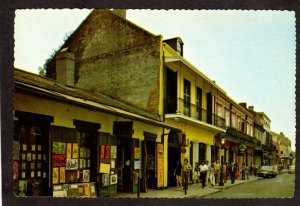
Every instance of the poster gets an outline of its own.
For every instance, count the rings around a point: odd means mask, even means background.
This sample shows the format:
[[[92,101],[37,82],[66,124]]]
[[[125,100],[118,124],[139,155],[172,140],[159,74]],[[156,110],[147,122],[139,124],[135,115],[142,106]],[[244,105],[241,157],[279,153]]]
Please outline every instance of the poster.
[[[21,170],[26,170],[26,162],[23,162],[22,160],[21,165]]]
[[[67,143],[67,157],[68,159],[72,158],[72,143]]]
[[[36,151],[36,145],[34,144],[32,145],[31,146],[31,151]]]
[[[110,159],[111,154],[110,153],[110,146],[108,145],[106,146],[105,147],[105,159]]]
[[[67,159],[66,162],[66,170],[77,170],[78,168],[78,159]]]
[[[104,159],[105,157],[105,146],[101,145],[100,148],[100,159]]]
[[[36,154],[32,154],[32,161],[35,161],[36,159]]]
[[[113,158],[111,161],[111,169],[115,169],[115,160]]]
[[[24,179],[26,178],[26,173],[27,172],[23,171],[21,173],[21,178]]]
[[[164,174],[164,162],[163,158],[164,158],[163,152],[164,148],[163,149],[163,144],[159,143],[156,146],[157,165],[157,187],[163,187],[164,177],[163,172]]]
[[[117,146],[111,146],[111,158],[113,158],[113,159],[117,157]]]
[[[83,182],[89,182],[90,180],[90,170],[83,170]]]
[[[140,160],[134,160],[134,169],[140,169]]]
[[[98,172],[108,174],[110,173],[110,164],[100,163],[100,171]]]
[[[110,182],[109,175],[110,174],[102,174],[102,187],[106,187],[109,186],[109,180]]]
[[[26,160],[26,153],[22,153],[21,156],[21,160]]]
[[[57,168],[53,168],[52,177],[52,183],[54,184],[58,184],[59,182],[59,168],[55,167]]]
[[[37,154],[37,159],[40,160],[42,159],[42,155],[41,154]]]
[[[67,159],[66,155],[52,155],[52,166],[55,167],[65,167],[66,165],[66,159]]]
[[[86,148],[84,147],[80,147],[80,158],[85,158],[86,156]]]
[[[90,158],[90,148],[86,148],[86,158]]]
[[[31,153],[27,153],[27,161],[31,161]]]
[[[59,183],[65,183],[66,170],[65,167],[60,167],[59,170],[60,170],[59,175]]]
[[[115,175],[110,175],[110,185],[118,184],[117,183],[117,174],[113,174]]]
[[[52,151],[53,154],[66,154],[66,143],[60,142],[53,142]]]
[[[42,163],[41,162],[37,162],[37,169],[40,170],[42,169]]]
[[[22,150],[25,151],[27,151],[27,145],[25,144],[22,145]]]
[[[40,145],[37,146],[37,151],[41,151],[42,150],[42,146]]]
[[[72,156],[73,160],[74,158],[78,158],[78,144],[77,143],[73,143],[72,146]]]

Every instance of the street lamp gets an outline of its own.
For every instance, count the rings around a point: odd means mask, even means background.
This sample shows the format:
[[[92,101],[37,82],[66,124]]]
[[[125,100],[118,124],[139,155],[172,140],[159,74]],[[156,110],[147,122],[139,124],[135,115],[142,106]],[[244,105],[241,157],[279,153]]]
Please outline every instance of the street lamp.
[[[219,186],[224,186],[223,175],[224,177],[223,166],[224,151],[223,147],[225,143],[226,140],[223,138],[221,140],[221,147],[222,151],[221,156],[221,172]]]

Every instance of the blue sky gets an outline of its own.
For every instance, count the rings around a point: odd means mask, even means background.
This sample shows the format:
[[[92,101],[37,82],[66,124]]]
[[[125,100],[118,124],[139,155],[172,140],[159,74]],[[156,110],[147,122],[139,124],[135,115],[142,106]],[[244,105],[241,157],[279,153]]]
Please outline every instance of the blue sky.
[[[278,133],[282,132],[292,140],[292,149],[295,149],[295,56],[295,13],[288,11],[247,11],[235,10],[229,11],[217,10],[128,10],[126,18],[154,34],[161,34],[164,39],[180,36],[184,43],[184,57],[195,66],[218,84],[222,88],[237,102],[247,102],[248,106],[253,105],[255,110],[265,112],[271,120],[271,130]],[[44,62],[63,41],[64,36],[68,33],[74,31],[91,10],[65,9],[63,10],[17,10],[15,22],[15,67],[37,73],[39,66],[43,66]]]

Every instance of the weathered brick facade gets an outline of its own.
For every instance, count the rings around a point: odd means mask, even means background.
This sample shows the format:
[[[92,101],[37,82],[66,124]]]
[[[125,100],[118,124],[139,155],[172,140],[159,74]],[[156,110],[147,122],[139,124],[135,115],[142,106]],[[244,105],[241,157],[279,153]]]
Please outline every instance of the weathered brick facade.
[[[159,109],[160,81],[160,74],[161,60],[160,56],[161,42],[161,36],[156,36],[144,30],[122,18],[116,15],[112,11],[106,10],[94,10],[65,43],[64,48],[68,47],[68,51],[74,53],[75,57],[75,87],[86,89],[95,93],[100,92],[118,100],[149,112],[158,114]],[[47,70],[48,75],[55,77],[55,73],[51,67]]]

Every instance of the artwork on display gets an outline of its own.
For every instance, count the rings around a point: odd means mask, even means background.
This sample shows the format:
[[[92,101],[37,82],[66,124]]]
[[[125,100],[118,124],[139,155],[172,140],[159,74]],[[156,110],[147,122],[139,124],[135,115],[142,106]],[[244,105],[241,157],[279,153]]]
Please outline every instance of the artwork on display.
[[[78,144],[77,143],[73,143],[72,146],[72,158],[78,158]]]
[[[41,171],[37,171],[37,177],[40,178],[41,176]]]
[[[100,159],[104,159],[105,155],[105,147],[106,146],[102,145],[100,147]]]
[[[67,158],[70,159],[72,158],[72,143],[67,143]]]
[[[59,182],[59,169],[60,168],[56,167],[54,169],[53,167],[52,178],[52,183],[54,184],[58,184]]]
[[[31,146],[31,151],[36,151],[36,145],[34,144],[32,145]]]
[[[110,172],[110,164],[102,163],[100,163],[100,172],[99,170],[100,173],[109,174]]]
[[[90,170],[83,170],[83,182],[89,182],[90,180]]]
[[[66,162],[66,170],[77,170],[78,168],[78,159],[67,159]]]
[[[87,168],[90,168],[90,159],[87,159]]]
[[[110,146],[108,145],[106,146],[105,147],[105,159],[110,159]]]
[[[22,153],[21,156],[21,160],[26,160],[26,153]]]
[[[86,185],[84,188],[84,192],[85,196],[90,197],[91,193],[90,195],[90,189],[89,185]]]
[[[110,174],[102,174],[102,187],[106,187],[109,186],[109,180],[110,182],[109,175]]]
[[[35,170],[35,162],[31,162],[30,164],[30,168],[31,170]]]
[[[86,148],[84,147],[80,147],[80,158],[85,158],[86,156]]]
[[[111,169],[115,169],[115,160],[113,158],[111,161]]]
[[[22,160],[21,165],[21,170],[26,170],[26,162],[23,162]]]
[[[41,160],[42,158],[41,159],[42,155],[41,154],[37,154],[37,160]]]
[[[20,180],[19,183],[19,196],[25,196],[27,192],[27,181],[25,180]]]
[[[32,196],[41,196],[43,192],[43,181],[40,179],[33,179],[32,182]]]
[[[40,145],[37,146],[37,151],[41,151],[42,150],[42,146]]]
[[[27,145],[26,144],[22,144],[22,151],[27,151]]]
[[[117,146],[111,146],[111,158],[113,158],[113,159],[117,157]]]
[[[75,170],[71,171],[66,171],[66,183],[76,183],[78,180],[77,175],[77,171],[73,171]]]
[[[32,154],[32,161],[35,161],[36,159],[36,154]]]
[[[52,166],[55,167],[65,167],[66,165],[66,159],[67,161],[66,155],[52,155]]]
[[[42,168],[42,163],[41,162],[37,162],[37,167],[35,167],[39,170],[43,169]]]
[[[118,184],[117,183],[117,174],[113,174],[115,175],[110,175],[110,185]]]
[[[19,168],[19,162],[18,161],[14,161],[13,164],[13,180],[18,180],[19,176],[19,172],[18,174]]]
[[[43,178],[47,178],[47,173],[45,172],[43,172]]]
[[[66,154],[66,143],[60,142],[53,142],[52,149],[52,154]]]
[[[53,186],[53,191],[57,191],[62,190],[62,185],[57,185]]]
[[[86,159],[79,159],[79,167],[80,169],[84,168],[83,165],[83,161]]]
[[[134,149],[134,159],[140,159],[140,148],[136,147]]]
[[[34,178],[35,176],[35,172],[33,171],[31,171],[31,176],[29,177]]]
[[[45,154],[43,154],[43,160],[46,161],[47,159],[47,155]]]
[[[20,156],[19,158],[20,154],[19,152],[20,150],[20,145],[18,141],[13,141],[13,160],[19,160]]]
[[[61,183],[65,183],[66,169],[65,167],[60,167],[59,170],[60,170],[59,181]]]
[[[21,172],[21,177],[22,179],[26,178],[26,172],[24,171]]]
[[[67,197],[67,191],[66,190],[63,190],[59,191],[53,191],[53,197]]]
[[[134,160],[134,169],[140,169],[140,160]]]
[[[27,153],[27,161],[31,161],[31,153]]]

